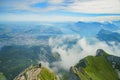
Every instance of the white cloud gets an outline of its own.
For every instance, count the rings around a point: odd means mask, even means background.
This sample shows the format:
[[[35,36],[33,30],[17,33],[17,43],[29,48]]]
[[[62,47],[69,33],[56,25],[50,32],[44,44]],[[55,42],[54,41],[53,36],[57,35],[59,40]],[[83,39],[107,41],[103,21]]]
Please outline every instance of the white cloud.
[[[22,1],[24,0],[19,1],[15,0],[17,1],[5,2],[0,3],[0,6],[4,6],[9,7],[6,10],[7,12],[12,11],[16,11],[23,10],[23,12],[26,11],[33,12],[37,12],[39,13],[44,12],[49,13],[49,11],[62,10],[68,12],[66,11],[73,12],[90,13],[99,13],[97,14],[104,13],[109,13],[113,14],[113,13],[117,14],[116,13],[120,14],[120,1],[118,0],[68,0],[70,1],[62,0],[26,0]],[[14,14],[8,14],[0,15],[0,21],[43,21],[56,22],[73,21],[105,21],[120,20],[120,16],[119,15],[117,16],[106,16],[90,17],[86,16],[85,18],[85,16],[81,17],[79,15],[77,16],[69,16],[69,12],[68,15],[67,17],[67,15],[65,16],[61,14],[54,15],[52,14],[46,15],[42,15],[31,13],[32,14],[27,14],[17,15],[16,13]],[[51,5],[47,7],[43,9],[44,8],[37,8],[30,6],[32,5],[36,5],[34,4],[39,3],[42,2],[47,2]],[[68,6],[59,5],[57,4],[65,4]]]
[[[108,45],[104,42],[102,42],[96,39],[92,39],[94,40],[94,44],[91,44],[90,41],[85,38],[82,38],[78,37],[78,34],[76,38],[76,35],[72,35],[72,36],[70,35],[64,35],[63,37],[53,38],[52,37],[49,41],[50,44],[48,44],[52,47],[52,51],[54,52],[58,52],[59,53],[61,57],[61,61],[57,62],[55,62],[55,66],[56,64],[57,68],[59,63],[59,67],[64,69],[69,70],[70,67],[75,65],[79,60],[89,55],[96,55],[96,50],[98,49],[102,49],[109,53],[110,54],[111,54],[115,55],[120,56],[119,51],[120,53],[120,45],[115,45],[114,43],[110,43],[114,46],[110,46]],[[72,45],[72,48],[67,48],[67,45],[70,45],[65,43],[67,39],[68,43],[69,41],[70,40],[70,41],[75,39],[78,39],[77,43]],[[60,46],[63,42],[65,44],[61,46]],[[70,36],[71,36],[71,40],[70,37]]]
[[[64,0],[48,0],[48,3],[53,4],[60,4],[64,2]]]
[[[76,0],[72,5],[71,3],[68,7],[67,6],[65,10],[76,12],[89,13],[112,13],[115,14],[113,13],[117,14],[116,13],[119,14],[120,14],[120,0],[89,0],[85,1],[81,0],[83,1],[79,0]]]
[[[0,6],[5,6],[9,7],[10,10],[17,10],[15,9],[20,10],[33,11],[35,12],[48,11],[61,10],[73,12],[88,13],[100,13],[98,14],[102,13],[115,14],[120,14],[120,0],[69,0],[71,1],[63,0],[26,0],[22,1],[18,1],[4,2],[0,3]],[[46,8],[35,8],[34,6],[34,8],[30,5],[36,5],[34,4],[39,3],[42,2],[48,2],[50,5]],[[64,6],[65,5],[67,6]]]

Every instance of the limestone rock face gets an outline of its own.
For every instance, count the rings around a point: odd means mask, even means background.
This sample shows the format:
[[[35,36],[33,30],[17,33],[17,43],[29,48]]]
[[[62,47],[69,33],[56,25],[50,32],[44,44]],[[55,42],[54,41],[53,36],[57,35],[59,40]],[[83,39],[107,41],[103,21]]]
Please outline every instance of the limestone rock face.
[[[37,66],[31,66],[23,71],[23,72],[16,77],[15,78],[14,80],[55,80],[59,80],[59,79],[54,73],[50,71],[46,68],[41,66],[41,64]],[[48,79],[48,78],[49,78],[50,79]]]
[[[102,56],[104,51],[102,49],[98,49],[96,52],[96,56]]]
[[[69,80],[79,80],[79,77],[75,74],[74,73],[73,68],[75,67],[71,67],[70,70],[69,76]]]
[[[119,65],[120,65],[120,57],[114,56],[109,56],[107,57],[108,61],[113,62],[114,62]]]
[[[120,71],[120,57],[116,56],[111,56],[113,55],[109,56],[106,57],[108,61],[112,64],[113,68],[119,69]]]
[[[29,66],[31,67],[28,68],[24,70],[26,71],[24,71],[15,78],[14,80],[38,80],[38,77],[37,77],[40,72],[42,68],[38,67]]]

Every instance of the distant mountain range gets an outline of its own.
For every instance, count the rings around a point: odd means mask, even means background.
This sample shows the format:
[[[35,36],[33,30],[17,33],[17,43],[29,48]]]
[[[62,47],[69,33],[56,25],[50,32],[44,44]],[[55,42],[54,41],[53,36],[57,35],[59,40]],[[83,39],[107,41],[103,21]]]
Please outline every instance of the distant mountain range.
[[[120,40],[120,33],[114,32],[107,30],[102,29],[98,32],[97,37],[98,39],[102,41],[109,42],[111,41],[118,42],[119,44]]]
[[[111,31],[115,31],[119,29],[120,29],[120,27],[119,26],[114,24],[114,21],[113,23],[105,22],[80,22],[80,21],[76,23],[70,27],[72,31],[73,29],[73,31],[78,33],[82,36],[89,37],[94,36],[102,29],[108,30]]]
[[[100,30],[103,29],[111,31],[114,31],[120,29],[120,21],[104,22],[84,22],[78,21],[80,22],[74,22],[58,23],[50,23],[49,25],[40,23],[30,23],[26,24],[22,23],[24,24],[20,23],[0,23],[0,34],[6,33],[6,34],[10,33],[10,34],[14,33],[14,34],[18,33],[36,35],[40,34],[40,35],[44,34],[48,34],[50,35],[55,34],[53,35],[60,34],[69,34],[78,33],[82,33],[82,35],[86,34],[85,35],[88,33],[92,35],[92,33],[96,33]]]

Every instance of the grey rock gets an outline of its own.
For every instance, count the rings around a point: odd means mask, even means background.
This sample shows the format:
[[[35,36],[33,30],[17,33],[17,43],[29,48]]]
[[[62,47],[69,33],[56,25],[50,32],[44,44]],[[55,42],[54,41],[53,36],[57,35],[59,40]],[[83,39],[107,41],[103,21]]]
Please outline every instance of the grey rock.
[[[78,76],[74,73],[72,68],[71,66],[69,76],[69,80],[80,80]]]
[[[104,51],[102,49],[98,49],[96,52],[96,56],[102,56]]]

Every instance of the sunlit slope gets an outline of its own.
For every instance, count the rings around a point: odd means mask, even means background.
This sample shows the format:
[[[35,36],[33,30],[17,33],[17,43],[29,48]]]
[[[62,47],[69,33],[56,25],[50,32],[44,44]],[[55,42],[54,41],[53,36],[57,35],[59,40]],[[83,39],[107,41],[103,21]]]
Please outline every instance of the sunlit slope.
[[[94,56],[88,56],[85,58],[81,60],[80,61],[76,66],[72,67],[73,72],[78,76],[80,80],[119,80],[117,72],[116,73],[115,68],[113,68],[111,63],[108,61],[107,56],[110,56],[108,55],[107,55],[104,51],[102,55]]]
[[[0,74],[0,80],[7,80],[5,76],[1,71]]]
[[[22,73],[17,76],[14,80],[59,80],[57,76],[55,75],[57,74],[55,74],[48,69],[44,67],[40,67],[42,66],[40,65],[36,66],[31,66],[23,71]]]
[[[39,73],[38,78],[41,80],[58,80],[57,76],[46,68],[42,68],[41,72]]]

